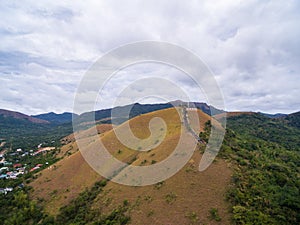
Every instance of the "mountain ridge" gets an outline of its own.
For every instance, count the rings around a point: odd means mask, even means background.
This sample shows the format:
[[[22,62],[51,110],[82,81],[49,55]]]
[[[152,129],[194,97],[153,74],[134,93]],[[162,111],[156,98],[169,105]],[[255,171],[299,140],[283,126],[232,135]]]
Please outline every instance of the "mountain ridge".
[[[0,115],[4,116],[5,117],[12,117],[16,119],[28,120],[29,121],[33,123],[46,124],[50,122],[39,118],[37,118],[24,114],[20,112],[3,109],[0,109]]]
[[[72,118],[75,118],[79,116],[79,115],[74,113],[68,112],[66,112],[58,114],[53,112],[48,112],[50,113],[46,113],[35,115],[31,115],[31,117],[43,120],[49,121],[51,123],[60,124],[67,123],[72,121]]]
[[[131,108],[131,111],[129,115],[129,118],[142,114],[162,109],[170,108],[176,106],[185,105],[186,107],[193,106],[198,109],[202,110],[205,114],[212,115],[211,110],[214,114],[218,114],[226,112],[231,114],[230,116],[243,113],[247,114],[251,113],[256,114],[260,114],[266,117],[274,119],[285,119],[290,116],[297,115],[300,111],[296,111],[288,114],[280,113],[276,113],[272,114],[268,113],[251,111],[227,111],[216,108],[204,102],[186,102],[179,100],[163,103],[154,103],[148,104],[134,103],[127,105],[122,106],[118,106],[111,108],[99,109],[94,111],[84,112],[80,114],[69,112],[58,113],[52,112],[47,112],[39,114],[30,115],[17,111],[10,110],[4,109],[0,109],[0,115],[9,116],[18,119],[26,119],[31,122],[36,123],[50,123],[59,124],[71,122],[73,118],[74,120],[84,121],[84,118],[88,117],[94,113],[95,115],[95,120],[99,120],[110,117],[112,109],[118,109],[120,117],[127,117],[126,113],[128,112],[128,108]]]

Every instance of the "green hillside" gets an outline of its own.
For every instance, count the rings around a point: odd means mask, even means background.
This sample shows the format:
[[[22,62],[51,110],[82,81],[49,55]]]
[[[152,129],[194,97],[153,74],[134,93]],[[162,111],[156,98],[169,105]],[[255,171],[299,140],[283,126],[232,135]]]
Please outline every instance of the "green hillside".
[[[283,119],[272,119],[256,114],[251,115],[242,115],[228,119],[228,128],[223,146],[222,156],[231,159],[236,163],[235,172],[233,180],[234,184],[228,194],[228,198],[232,203],[233,220],[235,224],[300,224],[300,183],[299,179],[300,175],[300,145],[299,141],[300,133],[299,129],[286,123],[287,118]],[[293,120],[297,119],[293,115]],[[298,116],[297,121],[300,121]]]
[[[53,141],[59,143],[59,139],[71,133],[72,133],[72,127],[71,123],[62,125],[59,125],[48,123],[43,124],[39,123],[34,123],[30,121],[7,116],[0,115],[0,138],[6,140],[7,145],[12,146],[13,149],[20,148],[30,149],[36,147],[38,144],[43,143],[47,144]]]

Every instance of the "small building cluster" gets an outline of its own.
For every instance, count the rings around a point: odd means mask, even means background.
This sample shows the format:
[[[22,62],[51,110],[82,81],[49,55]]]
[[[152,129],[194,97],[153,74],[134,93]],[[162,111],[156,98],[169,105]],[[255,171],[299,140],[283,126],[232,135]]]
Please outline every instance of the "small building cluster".
[[[29,173],[33,172],[39,169],[43,168],[44,165],[48,165],[50,163],[46,162],[44,164],[40,163],[29,165],[32,163],[29,157],[33,157],[39,154],[41,154],[55,149],[55,147],[42,147],[42,144],[40,144],[35,152],[34,150],[24,151],[23,149],[19,148],[13,151],[7,149],[0,151],[0,179],[4,180],[11,179],[17,179],[23,175]],[[9,192],[13,191],[13,187],[0,187],[0,194],[5,194],[5,195]],[[27,164],[24,162],[28,162],[29,159],[29,163]],[[32,160],[35,161],[37,160]]]

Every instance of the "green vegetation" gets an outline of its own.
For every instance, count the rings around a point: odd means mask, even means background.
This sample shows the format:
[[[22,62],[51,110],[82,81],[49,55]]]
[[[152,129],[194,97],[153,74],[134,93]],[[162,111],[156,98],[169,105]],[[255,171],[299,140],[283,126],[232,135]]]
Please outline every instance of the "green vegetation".
[[[20,189],[13,192],[8,193],[5,197],[0,196],[0,205],[1,203],[0,212],[0,218],[1,224],[7,225],[11,225],[13,224],[17,225],[26,224],[36,224],[42,219],[43,215],[41,212],[41,210],[34,201],[30,201],[28,195],[28,189]]]
[[[153,200],[151,196],[150,195],[146,195],[144,198],[145,201],[150,202]]]
[[[300,112],[295,112],[297,113],[294,113],[284,117],[283,119],[282,117],[283,122],[284,122],[293,127],[295,127],[299,129],[300,129],[300,122],[299,118],[300,116]]]
[[[106,185],[107,181],[103,179],[102,181],[96,182],[92,188],[84,191],[75,199],[71,201],[71,203],[61,208],[59,213],[56,218],[48,215],[43,212],[41,207],[36,204],[36,202],[29,199],[29,194],[30,188],[19,189],[13,193],[8,193],[4,198],[0,197],[0,214],[1,224],[8,225],[14,224],[19,225],[23,224],[60,225],[76,224],[80,225],[91,224],[100,225],[104,224],[119,225],[127,224],[130,220],[130,217],[126,214],[129,209],[129,204],[128,200],[124,200],[122,205],[118,206],[109,213],[105,214],[98,210],[92,209],[91,207],[95,199],[102,190],[102,188]],[[55,195],[57,191],[53,191],[50,195]]]
[[[204,132],[200,132],[199,136],[200,140],[205,141],[203,142],[207,143],[210,135],[211,129],[211,121],[209,120],[205,123]]]
[[[267,142],[271,142],[278,145],[283,147],[289,150],[294,150],[299,149],[300,145],[300,129],[296,126],[299,122],[300,114],[294,114],[283,119],[271,119],[264,116],[260,114],[253,114],[251,115],[242,115],[234,117],[230,117],[228,120],[227,126],[234,131],[239,134],[244,138],[255,141],[256,140],[263,140]],[[297,119],[296,115],[298,115]]]
[[[186,217],[190,220],[191,224],[199,224],[199,218],[196,213],[197,212],[188,212],[186,215]]]
[[[27,150],[36,148],[38,144],[43,143],[46,145],[50,145],[56,147],[60,147],[60,139],[68,134],[72,133],[72,124],[70,123],[61,125],[47,124],[41,124],[33,123],[27,120],[17,119],[10,117],[6,117],[0,114],[0,137],[6,140],[6,146],[7,148],[12,146],[13,149],[21,148]]]
[[[229,118],[228,123],[228,128],[220,156],[228,157],[236,163],[233,179],[234,185],[228,193],[228,198],[233,205],[233,220],[235,224],[300,224],[300,183],[299,178],[300,156],[299,152],[300,148],[299,141],[300,131],[296,128],[288,125],[284,120],[267,118],[261,115],[253,115],[245,115]]]
[[[210,219],[220,222],[218,221],[221,221],[221,218],[218,213],[218,209],[214,208],[213,208],[209,210],[210,215]]]
[[[150,217],[154,215],[154,210],[150,210],[147,214],[147,217]]]
[[[168,193],[165,197],[165,199],[168,204],[172,204],[175,200],[176,202],[177,195],[173,192]]]
[[[103,187],[106,186],[107,180],[101,180],[103,181],[96,182],[92,188],[83,192],[75,199],[69,204],[61,208],[59,214],[55,220],[53,224],[61,224],[65,225],[70,224],[98,224],[126,224],[131,219],[126,214],[129,207],[129,203],[128,200],[124,200],[122,206],[119,206],[110,213],[105,215],[91,207],[95,199],[102,190]]]

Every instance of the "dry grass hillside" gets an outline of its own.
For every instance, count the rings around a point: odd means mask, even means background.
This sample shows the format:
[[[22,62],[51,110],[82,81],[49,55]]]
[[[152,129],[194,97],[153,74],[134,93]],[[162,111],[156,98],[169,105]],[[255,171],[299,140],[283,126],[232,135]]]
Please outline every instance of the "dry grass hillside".
[[[63,139],[64,144],[58,156],[64,158],[38,174],[38,178],[33,181],[30,185],[34,188],[34,193],[33,197],[37,199],[43,199],[46,211],[52,214],[57,214],[60,206],[67,204],[72,199],[75,197],[86,188],[92,186],[95,182],[101,178],[85,161],[79,151],[73,135],[69,135]],[[108,124],[103,124],[101,125],[97,125],[97,130],[101,137],[106,132],[112,129],[112,126]],[[91,132],[89,129],[82,132],[82,135],[88,139]]]
[[[230,182],[232,172],[227,162],[221,159],[216,160],[206,171],[200,173],[197,169],[202,155],[200,151],[196,150],[191,159],[177,174],[159,184],[138,187],[121,185],[113,182],[109,182],[95,200],[92,208],[107,212],[127,200],[131,207],[130,213],[131,219],[131,224],[229,224],[228,204],[226,203],[224,195]],[[129,125],[134,135],[139,138],[148,140],[143,144],[160,144],[149,151],[136,151],[129,148],[118,140],[114,131],[107,127],[96,127],[100,135],[93,136],[91,130],[82,131],[79,136],[87,146],[97,145],[97,142],[101,140],[110,153],[121,161],[142,166],[152,165],[165,159],[170,155],[177,144],[179,136],[187,131],[182,126],[180,116],[174,108],[170,108],[138,116],[116,128],[120,131]],[[62,149],[62,154],[66,155],[66,152],[72,148],[74,154],[68,155],[50,168],[45,170],[30,184],[34,189],[32,196],[36,199],[43,199],[42,203],[49,214],[56,215],[60,207],[66,204],[86,188],[90,187],[97,181],[102,179],[86,162],[77,148],[73,136],[68,136],[66,144]],[[198,110],[201,130],[209,116]],[[212,209],[217,209],[222,222],[216,221],[209,216]],[[160,126],[159,121],[151,119],[161,117],[167,125],[163,130]],[[149,124],[151,120],[153,130],[157,129],[157,135],[150,135]],[[189,148],[191,143],[185,142],[185,148]],[[133,146],[140,150],[146,146]],[[190,123],[197,119],[191,116]]]

